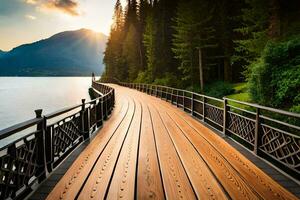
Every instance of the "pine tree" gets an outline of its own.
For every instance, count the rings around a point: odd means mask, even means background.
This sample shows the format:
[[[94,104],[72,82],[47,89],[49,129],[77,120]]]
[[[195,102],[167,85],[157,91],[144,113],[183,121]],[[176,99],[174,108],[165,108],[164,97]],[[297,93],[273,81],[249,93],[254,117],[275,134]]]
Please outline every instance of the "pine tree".
[[[134,81],[137,77],[139,72],[143,70],[143,65],[142,60],[140,40],[141,40],[139,34],[139,28],[137,12],[137,4],[136,0],[128,0],[128,5],[127,5],[125,21],[124,30],[125,35],[123,45],[123,51],[124,65],[128,70],[128,80],[130,81]]]
[[[212,9],[207,1],[190,0],[188,1],[181,1],[179,4],[175,20],[176,24],[173,28],[177,31],[174,35],[173,44],[173,51],[180,62],[179,70],[182,72],[182,80],[186,82],[186,85],[195,86],[199,85],[200,80],[199,73],[199,59],[198,52],[199,48],[207,48],[214,45],[214,30],[210,24],[212,17]],[[207,54],[208,52],[203,54]]]
[[[266,44],[269,39],[267,33],[268,28],[269,16],[268,8],[269,6],[268,1],[264,0],[245,0],[246,4],[246,8],[242,9],[241,22],[241,27],[234,30],[241,35],[241,39],[235,41],[236,46],[235,49],[235,55],[233,59],[234,62],[244,63],[244,66],[247,66],[258,58],[261,54]]]
[[[108,77],[113,77],[117,78],[121,80],[125,80],[127,76],[127,70],[124,65],[124,60],[122,56],[122,48],[120,48],[123,42],[124,36],[123,32],[124,28],[124,19],[122,6],[120,2],[120,0],[117,0],[115,7],[114,14],[113,18],[114,22],[111,28],[110,36],[108,40],[107,45],[105,52],[104,61],[106,68],[105,73],[101,76]]]

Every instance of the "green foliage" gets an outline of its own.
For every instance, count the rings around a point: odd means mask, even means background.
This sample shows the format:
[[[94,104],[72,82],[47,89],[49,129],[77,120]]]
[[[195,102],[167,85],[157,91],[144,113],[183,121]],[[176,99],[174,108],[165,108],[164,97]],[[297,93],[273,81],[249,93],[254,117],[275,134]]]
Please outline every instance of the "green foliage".
[[[235,40],[235,56],[232,57],[232,62],[240,62],[244,63],[248,65],[257,59],[260,55],[263,50],[269,39],[267,34],[269,14],[268,9],[269,11],[269,2],[260,0],[246,0],[245,2],[247,7],[242,10],[242,14],[240,17],[242,20],[241,26],[234,30],[241,35],[239,39]]]
[[[130,25],[129,29],[123,44],[123,55],[126,61],[126,63],[128,67],[129,80],[132,81],[136,79],[141,68],[141,65],[139,57],[138,46],[138,40],[137,42],[138,35],[137,31],[134,25]]]
[[[227,95],[228,98],[240,101],[247,102],[251,102],[250,94],[246,92],[242,93],[238,93],[229,95]]]
[[[149,81],[153,81],[155,76],[156,76],[157,72],[158,63],[156,63],[157,59],[156,52],[157,47],[157,43],[156,38],[157,32],[153,15],[155,14],[151,13],[147,16],[146,22],[146,26],[144,36],[144,40],[143,40],[146,51],[147,66],[148,78],[151,80]]]
[[[228,95],[234,93],[235,90],[234,89],[232,84],[224,82],[218,81],[219,82],[215,82],[205,87],[204,91],[205,93],[205,95],[214,97],[219,98],[223,98],[223,97]]]
[[[211,14],[212,10],[209,6],[208,2],[196,0],[192,0],[188,1],[181,1],[179,4],[175,20],[176,24],[174,28],[176,32],[174,35],[173,44],[174,47],[172,49],[175,55],[175,58],[179,60],[180,64],[179,69],[182,73],[182,80],[191,82],[192,86],[199,83],[200,81],[198,70],[199,64],[199,56],[198,51],[199,47],[204,47],[211,44],[210,41],[213,37],[213,30],[210,26]]]
[[[232,98],[244,101],[252,101],[267,105],[297,110],[300,103],[299,84],[300,71],[299,66],[299,39],[289,37],[295,34],[299,34],[299,2],[295,0],[287,2],[274,0],[213,0],[209,1],[203,0],[127,0],[126,9],[122,9],[121,2],[117,0],[115,8],[114,21],[106,48],[104,62],[106,66],[106,70],[102,77],[115,77],[122,81],[156,84],[185,88],[200,93],[199,52],[200,47],[205,90],[206,94],[220,98],[227,95]],[[236,81],[245,81],[245,77],[249,82],[249,87],[244,84],[235,85],[227,84]],[[277,42],[286,38],[286,42]],[[246,72],[241,75],[242,70]]]
[[[177,78],[174,74],[168,73],[163,77],[165,78],[155,79],[155,81],[153,83],[156,85],[160,85],[174,87],[178,87],[178,82]]]
[[[138,75],[138,76],[134,82],[139,83],[152,83],[151,79],[152,81],[152,79],[149,78],[149,74],[148,71],[142,71],[144,72],[140,72]]]
[[[264,51],[261,59],[257,62],[252,65],[251,72],[249,79],[249,84],[251,96],[253,100],[262,104],[270,106],[283,108],[288,107],[294,104],[299,104],[300,78],[300,36],[291,39],[286,41],[280,42],[269,42]]]
[[[290,109],[289,111],[297,113],[300,113],[300,104],[298,105],[296,105],[291,108]]]

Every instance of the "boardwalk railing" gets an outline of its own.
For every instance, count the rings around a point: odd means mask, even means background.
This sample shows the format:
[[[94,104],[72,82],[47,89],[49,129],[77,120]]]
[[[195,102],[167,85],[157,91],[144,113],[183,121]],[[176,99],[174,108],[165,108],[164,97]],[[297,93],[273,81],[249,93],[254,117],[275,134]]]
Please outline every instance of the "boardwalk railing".
[[[64,109],[45,116],[42,115],[42,110],[35,110],[36,118],[0,131],[0,199],[22,199],[28,195],[42,181],[48,177],[49,173],[55,169],[76,147],[87,139],[94,133],[96,129],[101,127],[104,121],[111,114],[115,101],[114,89],[96,82],[93,80],[92,84],[95,94],[98,98],[86,103],[84,98],[81,104]]]
[[[226,98],[219,99],[184,90],[162,86],[134,83],[117,83],[123,86],[131,88],[165,100],[189,113],[195,117],[224,135],[231,137],[239,143],[246,147],[256,155],[265,159],[287,172],[295,178],[299,179],[300,175],[300,115],[295,113],[288,112],[258,105],[234,100]],[[110,80],[116,83],[118,80]]]

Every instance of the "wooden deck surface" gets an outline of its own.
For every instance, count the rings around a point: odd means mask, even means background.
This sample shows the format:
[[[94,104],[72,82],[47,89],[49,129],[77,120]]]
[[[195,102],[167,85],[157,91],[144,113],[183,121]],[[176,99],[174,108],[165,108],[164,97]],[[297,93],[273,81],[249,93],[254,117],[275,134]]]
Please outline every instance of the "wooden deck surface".
[[[204,126],[189,115],[170,104],[159,99],[128,88],[112,85],[116,90],[116,106],[110,119],[75,161],[48,196],[48,200],[64,199],[68,200],[77,199],[83,200],[89,199],[202,199],[297,199],[295,196],[282,187],[214,132]]]

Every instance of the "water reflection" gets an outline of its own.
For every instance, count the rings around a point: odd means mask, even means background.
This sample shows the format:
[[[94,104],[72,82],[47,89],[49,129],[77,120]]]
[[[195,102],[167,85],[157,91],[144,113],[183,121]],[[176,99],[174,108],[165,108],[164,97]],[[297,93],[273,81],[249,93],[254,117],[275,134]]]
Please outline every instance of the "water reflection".
[[[66,107],[81,103],[81,98],[89,99],[88,89],[91,84],[91,77],[44,77],[40,78],[34,77],[0,77],[0,130],[10,126],[30,119],[35,117],[34,110],[37,109],[43,109],[43,114],[48,114]]]

